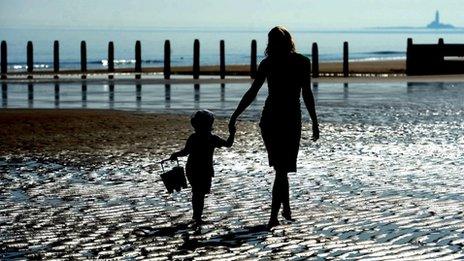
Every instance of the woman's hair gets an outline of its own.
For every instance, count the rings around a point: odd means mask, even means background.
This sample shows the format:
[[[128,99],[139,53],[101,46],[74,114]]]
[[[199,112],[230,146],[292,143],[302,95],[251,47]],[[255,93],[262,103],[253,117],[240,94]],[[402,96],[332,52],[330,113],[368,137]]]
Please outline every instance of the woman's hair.
[[[191,124],[195,130],[196,131],[210,131],[212,130],[212,126],[214,122],[214,115],[211,111],[207,110],[200,110],[193,114],[191,118]]]
[[[281,26],[275,26],[268,34],[268,43],[265,51],[265,55],[269,57],[272,56],[283,56],[295,52],[295,45],[293,41],[292,37],[285,27]]]

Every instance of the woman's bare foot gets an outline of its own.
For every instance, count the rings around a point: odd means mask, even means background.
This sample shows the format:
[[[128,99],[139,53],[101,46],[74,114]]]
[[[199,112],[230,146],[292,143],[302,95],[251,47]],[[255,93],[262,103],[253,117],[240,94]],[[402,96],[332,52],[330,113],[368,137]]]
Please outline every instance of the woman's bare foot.
[[[296,220],[291,217],[291,213],[289,212],[284,212],[283,210],[282,215],[287,221],[293,222]]]

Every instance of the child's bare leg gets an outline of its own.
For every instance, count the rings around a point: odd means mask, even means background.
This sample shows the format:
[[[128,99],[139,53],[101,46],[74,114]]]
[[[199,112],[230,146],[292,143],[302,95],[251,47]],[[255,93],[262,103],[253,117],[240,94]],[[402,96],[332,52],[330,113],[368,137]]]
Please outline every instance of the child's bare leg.
[[[197,222],[201,222],[202,212],[203,214],[204,202],[205,195],[204,193],[194,192],[192,195],[192,201],[193,215],[193,219]]]

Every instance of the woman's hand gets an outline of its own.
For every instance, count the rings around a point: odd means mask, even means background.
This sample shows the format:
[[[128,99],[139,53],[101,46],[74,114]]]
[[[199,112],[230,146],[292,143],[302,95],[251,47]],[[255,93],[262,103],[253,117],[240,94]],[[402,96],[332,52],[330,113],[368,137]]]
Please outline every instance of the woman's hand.
[[[313,129],[312,141],[317,141],[319,138],[319,129],[318,124],[313,124],[312,131]]]

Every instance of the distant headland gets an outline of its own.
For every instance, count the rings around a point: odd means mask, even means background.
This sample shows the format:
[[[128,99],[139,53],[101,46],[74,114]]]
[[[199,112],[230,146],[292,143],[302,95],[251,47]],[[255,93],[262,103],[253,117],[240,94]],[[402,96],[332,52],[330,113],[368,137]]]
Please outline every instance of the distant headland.
[[[443,29],[454,30],[460,30],[464,29],[463,27],[457,27],[451,24],[447,24],[443,23],[440,22],[440,14],[438,10],[435,13],[435,19],[424,27],[414,27],[406,26],[386,27],[375,27],[372,29],[378,29],[407,30],[411,29],[415,30],[420,29],[428,29],[439,30]]]

